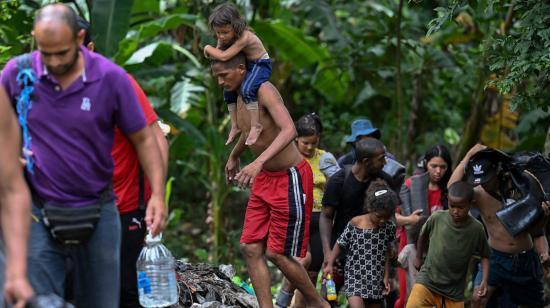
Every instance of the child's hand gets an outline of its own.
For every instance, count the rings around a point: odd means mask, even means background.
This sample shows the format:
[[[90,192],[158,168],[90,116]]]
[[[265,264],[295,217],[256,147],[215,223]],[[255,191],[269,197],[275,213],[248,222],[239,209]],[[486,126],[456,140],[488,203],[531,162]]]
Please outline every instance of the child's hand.
[[[389,277],[384,277],[384,285],[383,296],[387,296],[390,293],[391,289],[391,285],[389,279]]]
[[[328,274],[330,274],[333,278],[333,264],[331,263],[329,263],[324,267],[323,272],[323,281],[325,280]]]
[[[487,283],[486,281],[482,281],[478,288],[477,296],[480,297],[484,297],[487,293]]]
[[[204,56],[207,58],[211,57],[210,56],[208,52],[209,47],[210,48],[214,48],[210,45],[206,45],[203,50]]]

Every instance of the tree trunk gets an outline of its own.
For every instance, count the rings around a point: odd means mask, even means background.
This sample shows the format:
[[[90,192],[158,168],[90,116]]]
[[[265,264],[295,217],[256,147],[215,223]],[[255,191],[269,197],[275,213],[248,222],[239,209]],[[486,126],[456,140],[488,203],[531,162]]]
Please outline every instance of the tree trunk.
[[[401,21],[403,5],[404,0],[400,0],[397,13],[396,30],[396,38],[397,42],[396,53],[396,108],[393,110],[397,110],[398,125],[397,132],[397,138],[399,147],[396,154],[398,159],[399,160],[403,161],[406,155],[404,141],[402,136],[403,136],[402,106],[402,87],[401,64]]]
[[[546,140],[544,146],[544,152],[546,156],[550,156],[550,127],[549,125],[546,137]]]
[[[464,133],[459,149],[456,153],[459,157],[453,157],[453,161],[459,162],[470,148],[480,140],[480,134],[482,126],[485,120],[486,116],[483,112],[486,102],[486,92],[484,88],[486,82],[487,74],[485,69],[486,65],[484,60],[478,72],[478,83],[470,113],[470,116],[465,126]]]
[[[422,69],[414,73],[413,82],[413,96],[411,102],[409,114],[409,120],[407,134],[407,139],[403,147],[403,152],[407,160],[407,169],[414,168],[417,158],[416,151],[412,150],[417,132],[417,127],[418,117],[422,102],[422,77],[423,71]]]

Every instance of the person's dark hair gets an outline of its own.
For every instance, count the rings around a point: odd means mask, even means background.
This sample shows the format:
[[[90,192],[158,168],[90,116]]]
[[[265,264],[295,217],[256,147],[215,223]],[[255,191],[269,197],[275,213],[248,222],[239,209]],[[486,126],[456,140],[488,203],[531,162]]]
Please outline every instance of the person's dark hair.
[[[321,136],[323,129],[322,123],[320,118],[315,112],[304,115],[296,122],[297,135],[298,137],[311,136]]]
[[[91,42],[93,41],[91,31],[91,24],[82,17],[81,16],[77,16],[77,22],[79,26],[79,30],[83,30],[85,31],[85,35],[83,43],[84,46],[86,46]]]
[[[73,33],[74,37],[76,37],[80,29],[77,20],[77,15],[75,11],[69,6],[65,4],[61,3],[56,3],[50,4],[44,6],[38,10],[35,16],[34,22],[33,26],[35,26],[41,21],[46,18],[53,18],[58,19],[62,21],[67,24]]]
[[[374,155],[382,150],[385,150],[384,144],[377,139],[373,138],[368,138],[360,140],[356,143],[355,149],[356,158],[359,163],[366,158],[372,158]]]
[[[231,68],[235,68],[240,64],[246,65],[246,57],[243,52],[239,52],[239,53],[230,59],[226,61],[223,61],[212,58],[210,58],[210,62],[211,66],[218,63],[222,64],[226,67]]]
[[[391,188],[384,180],[378,179],[378,180],[371,182],[366,192],[366,196],[364,204],[363,209],[365,213],[376,212],[381,212],[390,216],[394,215],[396,206],[399,204],[399,198],[395,191],[391,189]]]
[[[460,198],[461,200],[465,200],[469,202],[473,201],[474,197],[474,193],[473,186],[463,181],[458,181],[450,185],[448,190],[449,194],[449,196],[456,198]]]
[[[222,27],[227,25],[231,25],[235,32],[237,37],[240,37],[247,28],[246,23],[244,19],[240,14],[237,8],[233,3],[227,2],[228,3],[221,4],[215,7],[208,19],[208,24],[210,29],[215,35],[214,31],[214,27]]]
[[[447,147],[441,144],[437,144],[428,149],[424,155],[424,167],[427,171],[427,165],[430,160],[435,157],[440,157],[446,162],[448,167],[445,173],[437,184],[441,191],[442,192],[441,197],[442,205],[446,208],[448,203],[447,190],[447,185],[450,178],[452,174],[452,159],[449,151]]]

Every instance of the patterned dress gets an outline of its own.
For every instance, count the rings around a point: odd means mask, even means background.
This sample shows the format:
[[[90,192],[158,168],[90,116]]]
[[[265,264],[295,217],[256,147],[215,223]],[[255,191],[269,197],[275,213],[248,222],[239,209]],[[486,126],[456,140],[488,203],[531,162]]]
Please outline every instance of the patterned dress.
[[[345,275],[345,282],[344,286],[345,292],[348,297],[355,296],[359,296],[364,299],[382,299],[384,287],[384,268],[386,257],[386,252],[389,246],[395,237],[395,231],[396,227],[394,223],[390,221],[378,228],[374,229],[361,229],[354,226],[349,222],[341,236],[338,238],[337,242],[346,252]]]

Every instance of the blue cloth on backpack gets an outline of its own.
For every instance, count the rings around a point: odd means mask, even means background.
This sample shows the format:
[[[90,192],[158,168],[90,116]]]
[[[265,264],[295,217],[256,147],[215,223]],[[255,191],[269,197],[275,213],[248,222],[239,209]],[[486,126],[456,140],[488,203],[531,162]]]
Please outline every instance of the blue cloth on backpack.
[[[16,78],[17,82],[22,88],[21,92],[17,100],[16,107],[19,123],[22,129],[23,141],[23,155],[26,161],[26,169],[30,174],[34,174],[33,170],[34,160],[30,153],[31,143],[32,138],[29,132],[27,120],[29,110],[32,108],[32,95],[34,91],[34,83],[36,82],[36,78],[32,69],[31,61],[29,55],[28,59],[23,59],[19,65],[19,71]],[[21,56],[25,57],[26,55]]]

